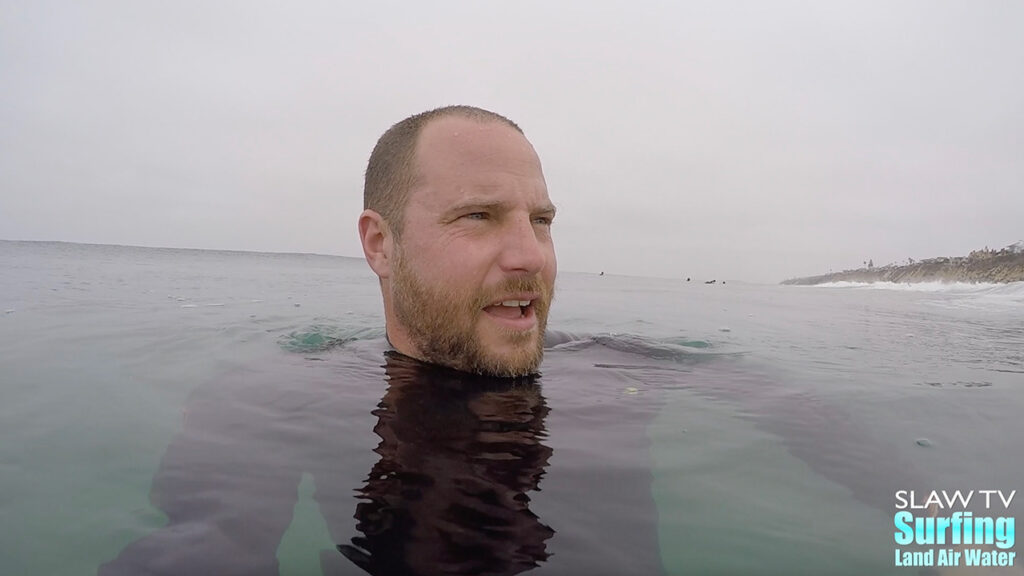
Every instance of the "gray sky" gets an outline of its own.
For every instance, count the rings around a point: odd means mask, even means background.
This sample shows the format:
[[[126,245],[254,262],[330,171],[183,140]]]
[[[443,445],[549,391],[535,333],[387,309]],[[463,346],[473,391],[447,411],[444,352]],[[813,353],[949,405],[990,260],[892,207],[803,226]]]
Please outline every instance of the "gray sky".
[[[0,238],[331,254],[361,256],[355,227],[366,160],[379,133],[408,114],[459,102],[490,108],[519,122],[541,155],[552,199],[560,208],[554,231],[560,269],[653,276],[768,281],[890,261],[962,254],[987,245],[997,249],[1024,236],[1024,1],[601,2],[145,2],[0,0]]]

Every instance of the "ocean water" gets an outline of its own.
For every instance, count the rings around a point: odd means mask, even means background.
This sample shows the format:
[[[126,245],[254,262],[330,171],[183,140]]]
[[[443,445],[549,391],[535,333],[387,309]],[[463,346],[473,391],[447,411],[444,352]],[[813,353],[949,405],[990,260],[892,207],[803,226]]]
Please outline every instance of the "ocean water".
[[[483,381],[428,367],[387,353],[378,285],[363,260],[335,257],[0,241],[0,573],[9,575],[134,574],[397,574],[401,573],[672,574],[854,574],[917,573],[894,565],[895,491],[1019,490],[1024,471],[1024,285],[961,285],[796,287],[560,273],[549,327],[551,336],[540,378],[513,382]],[[1019,517],[1020,494],[1008,506],[972,501],[974,515]]]

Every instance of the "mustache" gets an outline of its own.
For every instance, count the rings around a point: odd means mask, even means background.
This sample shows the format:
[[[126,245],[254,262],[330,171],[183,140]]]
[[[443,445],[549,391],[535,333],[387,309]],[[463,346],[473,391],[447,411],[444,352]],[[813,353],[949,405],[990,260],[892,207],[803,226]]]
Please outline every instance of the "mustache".
[[[526,292],[539,294],[539,298],[535,302],[536,307],[546,307],[550,302],[554,291],[550,289],[536,276],[530,277],[515,277],[503,281],[496,286],[480,293],[476,299],[474,308],[480,310],[510,293],[519,293]]]

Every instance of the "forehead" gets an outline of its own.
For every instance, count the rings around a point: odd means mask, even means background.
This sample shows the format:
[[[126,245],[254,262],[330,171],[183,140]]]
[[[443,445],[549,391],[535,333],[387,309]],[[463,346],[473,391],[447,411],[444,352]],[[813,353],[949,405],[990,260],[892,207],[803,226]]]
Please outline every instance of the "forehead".
[[[444,117],[432,121],[423,128],[416,146],[416,182],[410,200],[414,203],[450,202],[470,195],[504,195],[514,191],[519,196],[539,202],[547,202],[547,192],[540,161],[528,140],[514,128],[495,120],[480,120],[458,117]]]

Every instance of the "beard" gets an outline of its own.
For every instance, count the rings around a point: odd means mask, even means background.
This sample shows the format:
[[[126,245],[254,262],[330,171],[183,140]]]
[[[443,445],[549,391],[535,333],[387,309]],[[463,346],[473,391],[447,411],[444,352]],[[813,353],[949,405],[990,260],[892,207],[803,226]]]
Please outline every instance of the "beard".
[[[427,284],[405,263],[402,256],[396,254],[392,282],[392,293],[396,317],[406,330],[413,344],[422,356],[421,360],[466,372],[488,376],[509,377],[525,376],[537,373],[543,356],[544,337],[548,313],[553,295],[553,287],[548,287],[538,276],[509,278],[493,288],[479,290],[435,287]],[[486,307],[508,294],[524,292],[540,294],[532,304],[537,322],[536,329],[524,332],[498,327],[497,332],[513,349],[509,352],[487,349],[477,332],[477,327]]]

